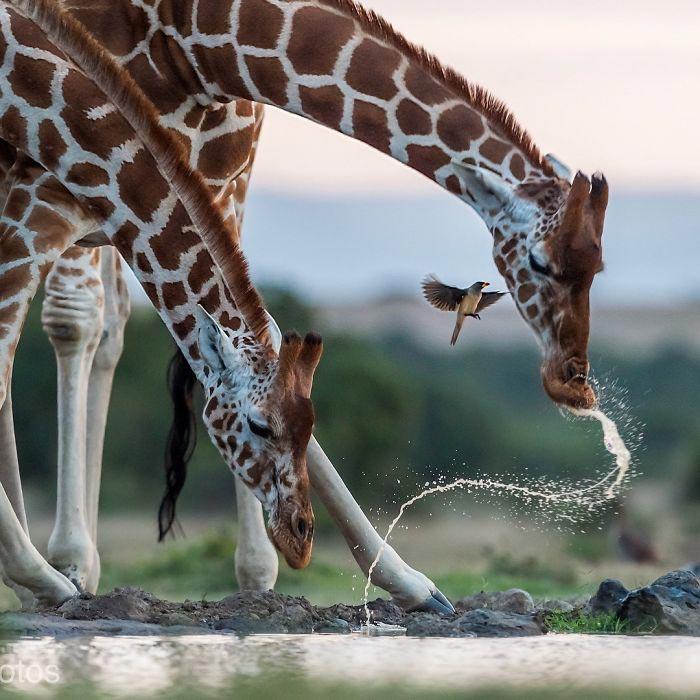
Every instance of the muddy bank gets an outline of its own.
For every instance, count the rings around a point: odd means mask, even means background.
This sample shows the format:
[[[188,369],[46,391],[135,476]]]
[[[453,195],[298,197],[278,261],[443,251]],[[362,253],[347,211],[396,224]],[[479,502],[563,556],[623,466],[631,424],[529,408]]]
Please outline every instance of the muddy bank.
[[[118,634],[135,635],[221,633],[257,634],[272,633],[348,633],[359,630],[365,623],[364,607],[339,604],[328,607],[316,607],[304,598],[287,596],[276,592],[241,592],[215,602],[203,601],[177,603],[161,600],[142,590],[134,588],[120,588],[103,595],[95,596],[84,594],[57,607],[30,613],[6,613],[0,616],[0,629],[24,635],[70,636],[84,634]],[[379,630],[401,632],[402,628],[414,636],[517,636],[545,633],[540,614],[534,611],[522,613],[503,610],[467,610],[448,617],[425,613],[406,613],[389,601],[379,599],[369,603],[373,621]]]
[[[241,592],[217,601],[188,601],[177,603],[161,600],[141,589],[121,588],[100,596],[84,594],[59,606],[30,613],[6,613],[0,616],[0,631],[25,635],[69,636],[87,634],[144,635],[233,633],[244,634],[290,634],[326,633],[345,634],[360,630],[366,622],[364,607],[339,604],[328,607],[316,607],[304,598],[273,592]],[[565,601],[547,601],[538,605],[527,592],[517,589],[501,592],[475,594],[455,601],[455,615],[440,615],[432,613],[406,613],[391,602],[381,599],[369,603],[374,630],[424,637],[508,637],[546,634],[549,613],[555,612],[571,617],[612,615],[625,623],[625,632],[700,635],[700,582],[694,570],[686,569],[669,573],[644,587],[629,592],[620,581],[605,580],[589,602],[577,604]]]

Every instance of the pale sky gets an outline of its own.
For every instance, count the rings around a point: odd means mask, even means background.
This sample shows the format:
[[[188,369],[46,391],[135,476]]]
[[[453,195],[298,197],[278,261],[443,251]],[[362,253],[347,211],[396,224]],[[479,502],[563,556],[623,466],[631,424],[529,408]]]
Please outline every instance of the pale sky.
[[[613,186],[622,189],[700,191],[700,139],[697,132],[700,109],[700,3],[696,0],[588,0],[578,3],[544,0],[500,0],[484,3],[466,0],[367,0],[363,4],[380,12],[410,39],[425,46],[472,81],[479,82],[508,103],[544,152],[554,152],[569,166],[589,173],[602,168]],[[253,180],[254,187],[310,194],[426,194],[433,186],[419,175],[364,146],[321,127],[269,108]]]

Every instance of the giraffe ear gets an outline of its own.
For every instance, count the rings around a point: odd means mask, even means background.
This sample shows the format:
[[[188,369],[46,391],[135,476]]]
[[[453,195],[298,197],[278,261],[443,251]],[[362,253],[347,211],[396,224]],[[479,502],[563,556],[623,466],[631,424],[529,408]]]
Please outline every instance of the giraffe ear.
[[[505,213],[511,220],[519,222],[530,220],[535,207],[533,203],[519,196],[514,186],[494,173],[473,166],[455,162],[454,166],[457,173],[462,180],[466,188],[476,201],[466,200],[488,224],[500,213]]]
[[[233,343],[222,327],[202,306],[198,304],[197,308],[198,342],[199,350],[203,360],[213,372],[220,374],[229,369],[233,369],[240,361],[240,355]]]
[[[553,154],[550,153],[545,155],[545,161],[551,166],[555,173],[559,178],[571,183],[573,178],[573,174],[570,168],[560,160]]]
[[[273,349],[278,353],[279,353],[283,338],[282,333],[277,323],[267,309],[265,312],[268,319],[268,330],[270,337],[270,342]]]

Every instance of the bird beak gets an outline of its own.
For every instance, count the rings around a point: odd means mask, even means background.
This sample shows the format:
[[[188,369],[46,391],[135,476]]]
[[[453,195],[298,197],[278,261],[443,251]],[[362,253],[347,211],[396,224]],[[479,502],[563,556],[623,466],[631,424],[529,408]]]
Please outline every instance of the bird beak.
[[[490,283],[488,282],[484,282],[483,285],[483,287],[490,286]]]

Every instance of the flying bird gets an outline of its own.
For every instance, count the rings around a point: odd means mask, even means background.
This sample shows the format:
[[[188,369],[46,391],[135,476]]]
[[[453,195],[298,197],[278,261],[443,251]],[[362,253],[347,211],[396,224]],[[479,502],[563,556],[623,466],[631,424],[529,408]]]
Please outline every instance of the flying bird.
[[[455,345],[466,317],[472,317],[480,320],[480,312],[492,305],[505,295],[505,292],[483,292],[483,289],[490,283],[481,281],[476,282],[467,288],[459,288],[443,284],[432,274],[423,280],[422,285],[423,293],[427,301],[436,308],[443,311],[457,311],[456,323],[451,340],[451,346]]]

